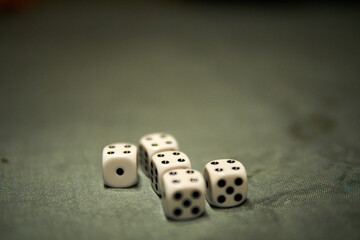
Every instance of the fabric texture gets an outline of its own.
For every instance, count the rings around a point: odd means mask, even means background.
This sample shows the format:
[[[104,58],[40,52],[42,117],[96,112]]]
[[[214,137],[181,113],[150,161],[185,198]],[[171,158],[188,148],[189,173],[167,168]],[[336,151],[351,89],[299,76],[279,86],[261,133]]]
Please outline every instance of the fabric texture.
[[[360,239],[360,121],[359,108],[360,16],[358,8],[270,8],[217,5],[131,5],[114,2],[68,3],[67,2],[41,3],[24,12],[2,16],[0,23],[0,111],[0,239],[213,239]],[[246,168],[249,180],[248,200],[239,207],[223,209],[206,205],[206,214],[197,220],[178,222],[164,218],[160,199],[151,188],[149,179],[139,170],[140,181],[137,186],[123,189],[104,188],[102,179],[101,162],[102,147],[112,142],[128,142],[136,144],[143,135],[160,131],[169,132],[177,138],[180,147],[190,158],[193,168],[202,172],[206,163],[214,159],[231,158],[241,161]]]

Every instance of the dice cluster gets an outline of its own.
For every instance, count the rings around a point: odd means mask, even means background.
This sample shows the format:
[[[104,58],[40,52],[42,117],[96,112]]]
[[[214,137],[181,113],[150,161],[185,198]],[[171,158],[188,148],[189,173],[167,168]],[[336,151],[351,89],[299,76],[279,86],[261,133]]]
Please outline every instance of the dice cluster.
[[[176,140],[172,135],[165,133],[153,133],[145,136],[140,139],[138,149],[135,145],[127,143],[116,143],[105,146],[103,151],[102,166],[104,184],[109,187],[130,187],[134,185],[138,182],[138,176],[137,169],[139,164],[144,174],[150,178],[151,185],[156,194],[161,196],[163,209],[166,217],[176,220],[185,220],[197,218],[203,214],[205,210],[205,198],[212,205],[218,207],[231,207],[236,206],[245,201],[247,194],[247,176],[245,168],[239,161],[232,159],[220,159],[211,161],[206,164],[203,175],[198,171],[191,168],[191,162],[187,155],[179,150],[179,146]]]

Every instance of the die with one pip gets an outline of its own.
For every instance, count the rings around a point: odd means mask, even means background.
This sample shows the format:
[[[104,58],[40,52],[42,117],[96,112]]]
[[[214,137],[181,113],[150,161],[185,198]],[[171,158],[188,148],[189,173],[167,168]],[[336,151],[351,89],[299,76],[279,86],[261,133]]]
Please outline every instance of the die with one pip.
[[[128,143],[116,143],[105,146],[103,150],[102,163],[103,180],[105,185],[111,187],[129,187],[136,184],[138,180],[137,167],[137,150],[136,146]]]

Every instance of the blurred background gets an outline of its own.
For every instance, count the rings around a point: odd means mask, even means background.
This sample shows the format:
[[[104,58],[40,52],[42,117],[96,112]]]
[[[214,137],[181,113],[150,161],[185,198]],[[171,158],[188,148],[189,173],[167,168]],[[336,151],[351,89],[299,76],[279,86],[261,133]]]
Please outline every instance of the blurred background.
[[[360,116],[359,112],[360,6],[351,2],[241,1],[70,1],[0,0],[0,233],[3,239],[32,238],[68,238],[93,239],[112,237],[159,239],[177,236],[181,239],[192,237],[199,239],[223,238],[236,239],[240,236],[247,239],[270,238],[336,238],[359,239],[360,209]],[[233,158],[242,161],[249,175],[249,201],[238,208],[221,210],[207,206],[207,214],[196,221],[176,223],[164,219],[159,198],[154,194],[146,177],[139,171],[140,182],[136,187],[128,189],[103,189],[101,172],[101,151],[105,145],[114,142],[137,143],[143,135],[159,131],[169,132],[177,138],[181,148],[191,159],[193,168],[201,171],[208,161],[220,158]]]

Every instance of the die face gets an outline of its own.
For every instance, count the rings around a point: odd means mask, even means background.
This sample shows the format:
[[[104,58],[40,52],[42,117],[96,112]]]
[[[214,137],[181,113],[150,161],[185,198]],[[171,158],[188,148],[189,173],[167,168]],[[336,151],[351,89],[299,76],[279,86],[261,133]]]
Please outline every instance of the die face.
[[[133,185],[137,183],[138,179],[137,170],[137,151],[136,146],[131,144],[125,143],[116,143],[105,146],[103,150],[102,168],[103,172],[103,176],[104,184],[110,187],[128,187]]]
[[[141,144],[139,144],[138,151],[138,162],[140,166],[142,171],[145,175],[149,177],[150,176],[149,171],[148,165],[149,161],[150,161],[149,156],[147,152]]]
[[[165,151],[163,152],[159,152],[153,155],[152,159],[150,163],[150,177],[152,186],[155,192],[159,195],[161,195],[163,185],[162,178],[163,174],[170,170],[179,169],[191,169],[191,163],[188,157],[185,153],[178,151]]]
[[[205,167],[204,173],[204,177],[206,182],[206,197],[210,204],[219,207],[232,207],[240,204],[246,200],[247,194],[247,176],[246,171],[243,165],[238,161],[231,159],[220,159],[209,162]]]
[[[178,144],[176,140],[172,135],[165,133],[153,133],[151,134],[145,135],[145,136],[141,138],[139,145],[139,157],[138,155],[139,162],[144,173],[148,176],[150,176],[150,165],[151,157],[155,154],[162,151],[178,150],[179,149]]]
[[[166,172],[163,176],[162,203],[164,212],[167,217],[171,219],[178,220],[186,220],[196,218],[202,215],[205,209],[205,182],[201,173],[195,170],[189,169],[176,169]]]

